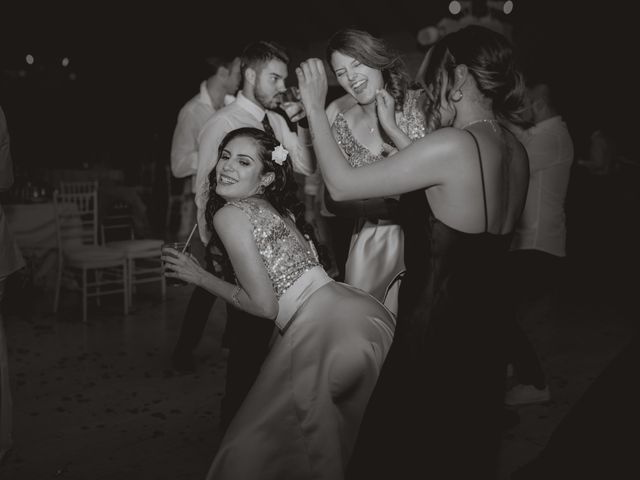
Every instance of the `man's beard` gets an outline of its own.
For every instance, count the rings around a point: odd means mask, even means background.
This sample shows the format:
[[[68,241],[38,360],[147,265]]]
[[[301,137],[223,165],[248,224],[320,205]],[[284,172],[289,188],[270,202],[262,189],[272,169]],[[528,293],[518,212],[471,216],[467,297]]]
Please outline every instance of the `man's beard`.
[[[256,86],[256,89],[254,95],[257,101],[266,109],[273,109],[277,107],[279,103],[278,100],[278,95],[276,95],[269,97],[261,90],[259,86]]]

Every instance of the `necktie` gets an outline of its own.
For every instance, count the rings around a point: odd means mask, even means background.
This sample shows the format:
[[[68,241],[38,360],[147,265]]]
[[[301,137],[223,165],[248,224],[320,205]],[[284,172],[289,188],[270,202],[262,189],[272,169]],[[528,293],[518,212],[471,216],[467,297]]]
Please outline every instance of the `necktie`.
[[[265,114],[262,120],[262,124],[265,132],[275,138],[275,134],[273,129],[269,121],[267,114],[265,112]]]

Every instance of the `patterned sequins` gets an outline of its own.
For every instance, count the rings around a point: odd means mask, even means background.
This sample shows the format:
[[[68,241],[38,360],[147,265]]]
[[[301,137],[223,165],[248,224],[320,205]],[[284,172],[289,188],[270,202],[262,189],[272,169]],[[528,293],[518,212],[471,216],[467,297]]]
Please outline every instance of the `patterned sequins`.
[[[358,142],[354,136],[343,114],[339,113],[336,117],[334,124],[336,135],[336,140],[344,152],[349,162],[352,167],[358,167],[376,162],[384,157],[382,152],[375,154]],[[425,122],[423,113],[421,107],[420,97],[422,92],[419,90],[408,90],[405,99],[402,111],[396,113],[396,121],[400,129],[412,140],[424,137],[425,132]]]
[[[301,244],[297,236],[287,225],[284,220],[269,209],[248,200],[228,202],[229,204],[241,209],[249,218],[253,226],[253,235],[268,274],[272,282],[276,295],[279,299],[291,285],[304,273],[314,267],[320,265],[312,245],[308,244]]]
[[[399,127],[412,141],[424,137],[426,126],[422,105],[421,97],[423,93],[422,90],[408,90],[406,94],[402,112],[396,112],[396,121]]]
[[[344,152],[348,161],[352,167],[358,167],[369,164],[374,163],[383,158],[382,154],[374,154],[368,149],[359,143],[353,134],[347,122],[342,113],[338,113],[334,122],[334,126],[336,131],[336,140]]]

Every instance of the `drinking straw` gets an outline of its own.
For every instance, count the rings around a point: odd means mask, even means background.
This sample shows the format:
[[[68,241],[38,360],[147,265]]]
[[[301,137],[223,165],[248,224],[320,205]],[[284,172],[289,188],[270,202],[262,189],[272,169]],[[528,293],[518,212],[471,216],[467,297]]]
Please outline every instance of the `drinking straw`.
[[[192,237],[194,234],[198,225],[196,222],[186,242],[181,251],[181,253],[185,253],[186,249],[188,246]]]

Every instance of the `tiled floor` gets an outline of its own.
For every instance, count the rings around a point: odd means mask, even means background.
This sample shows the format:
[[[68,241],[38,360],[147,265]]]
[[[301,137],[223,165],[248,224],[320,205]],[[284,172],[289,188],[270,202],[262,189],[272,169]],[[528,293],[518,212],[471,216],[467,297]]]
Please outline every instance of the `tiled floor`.
[[[198,351],[199,368],[196,374],[178,376],[170,368],[169,357],[189,294],[188,288],[170,289],[166,303],[159,302],[156,293],[149,291],[139,297],[134,313],[125,318],[118,313],[119,302],[94,309],[89,324],[81,324],[74,296],[68,296],[59,317],[37,313],[31,319],[7,318],[15,411],[15,448],[0,469],[2,480],[36,480],[54,478],[81,480],[134,479],[200,479],[204,477],[218,442],[218,406],[223,387],[225,360],[219,345],[225,310],[217,303]],[[505,433],[501,464],[501,478],[505,478],[515,467],[528,461],[542,447],[554,427],[609,361],[627,342],[633,327],[632,310],[611,298],[586,300],[567,292],[557,313],[527,323],[527,328],[539,350],[550,379],[553,400],[550,404],[519,408],[520,424]]]
[[[91,309],[89,323],[81,324],[78,298],[66,294],[59,316],[48,315],[51,303],[50,294],[25,296],[24,303],[33,307],[31,315],[5,317],[9,342],[14,404],[14,448],[0,469],[0,479],[5,480],[118,480],[203,479],[214,454],[219,438],[218,422],[226,359],[219,343],[224,321],[224,307],[217,302],[197,353],[198,373],[178,376],[170,368],[169,360],[190,292],[189,287],[171,288],[164,304],[150,284],[138,295],[133,313],[124,318],[120,313],[120,300]],[[606,254],[596,257],[589,253],[592,241],[571,265],[557,310],[528,318],[525,325],[539,352],[550,379],[552,400],[549,404],[518,408],[520,423],[505,432],[500,465],[500,479],[507,479],[510,473],[541,450],[556,425],[619,350],[626,345],[638,323],[637,281],[626,281],[624,274],[637,272],[638,256],[626,257],[624,251],[605,250]],[[637,237],[618,237],[625,246],[637,245]]]

